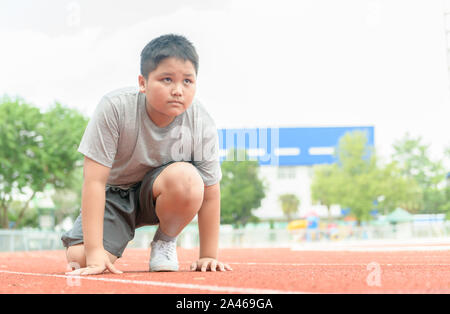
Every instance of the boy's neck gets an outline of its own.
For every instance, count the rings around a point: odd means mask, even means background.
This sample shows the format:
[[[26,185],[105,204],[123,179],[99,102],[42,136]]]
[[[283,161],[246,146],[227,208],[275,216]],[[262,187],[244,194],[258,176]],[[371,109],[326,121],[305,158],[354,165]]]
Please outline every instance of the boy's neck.
[[[175,117],[168,116],[161,113],[155,110],[147,103],[146,106],[146,111],[149,118],[156,126],[160,128],[164,128],[171,124],[175,118]]]

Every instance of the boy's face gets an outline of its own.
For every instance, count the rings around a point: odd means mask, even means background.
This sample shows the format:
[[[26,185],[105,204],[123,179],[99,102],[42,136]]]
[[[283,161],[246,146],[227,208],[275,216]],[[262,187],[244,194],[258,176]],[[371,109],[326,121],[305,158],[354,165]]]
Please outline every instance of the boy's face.
[[[195,69],[192,63],[188,60],[184,61],[176,58],[171,57],[162,60],[154,71],[150,72],[146,80],[141,74],[139,78],[140,91],[146,95],[147,107],[147,112],[151,120],[159,127],[164,127],[170,124],[176,116],[180,115],[190,107],[194,97],[196,89],[196,80]]]

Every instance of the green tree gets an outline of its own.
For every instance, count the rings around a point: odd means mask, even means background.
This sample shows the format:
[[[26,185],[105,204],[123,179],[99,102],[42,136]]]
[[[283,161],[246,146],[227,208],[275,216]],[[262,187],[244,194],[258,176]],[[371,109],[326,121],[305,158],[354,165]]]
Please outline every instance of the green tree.
[[[450,184],[447,184],[447,185],[444,190],[445,197],[445,201],[446,200],[441,209],[446,215],[446,219],[449,220],[450,220]]]
[[[379,194],[377,199],[378,203],[378,208],[382,213],[386,215],[397,207],[400,207],[412,213],[417,212],[422,205],[422,190],[416,181],[403,175],[401,170],[398,166],[397,162],[394,161],[379,169],[379,174],[376,182],[378,186]]]
[[[39,227],[39,217],[38,212],[36,208],[30,208],[30,210],[26,211],[18,225],[15,224],[14,228],[18,228],[27,227],[35,228]],[[17,200],[12,201],[8,210],[8,217],[9,221],[16,222],[19,214],[20,214],[24,206],[24,202],[19,201]]]
[[[278,201],[280,202],[283,214],[287,217],[288,221],[292,221],[292,216],[297,213],[300,205],[300,199],[294,194],[283,194],[279,196]]]
[[[445,201],[441,208],[442,212],[446,213],[446,219],[450,221],[450,146],[445,149],[444,154],[444,161],[446,172],[446,179],[444,191],[445,199]]]
[[[41,139],[36,131],[41,120],[41,114],[39,110],[19,100],[11,100],[5,97],[0,104],[0,190],[1,226],[7,229],[9,225],[8,218],[8,210],[14,201],[13,196],[13,191],[18,190],[22,192],[25,187],[32,185],[37,186],[32,175],[26,175],[38,166],[38,161],[34,159],[35,155],[38,150],[37,142]],[[31,197],[24,203],[24,207],[27,207]]]
[[[46,185],[50,184],[56,188],[64,188],[72,178],[71,173],[81,165],[82,156],[77,151],[77,147],[87,124],[87,119],[81,115],[78,111],[64,107],[56,102],[48,111],[43,113],[37,108],[18,98],[12,99],[5,96],[0,101],[0,144],[2,148],[0,152],[0,204],[1,226],[8,229],[8,211],[15,197],[21,194],[27,198],[17,215],[16,226],[20,225],[30,202],[37,193],[43,191]]]
[[[403,175],[396,162],[392,162],[384,166],[380,165],[380,160],[377,156],[374,148],[367,144],[367,138],[365,132],[356,132],[346,133],[339,141],[336,151],[337,162],[335,166],[329,166],[324,173],[319,172],[317,191],[321,187],[328,196],[315,196],[316,199],[324,199],[327,204],[335,203],[344,208],[350,208],[351,213],[357,218],[358,223],[371,220],[370,210],[377,208],[386,214],[399,206],[410,209],[415,208],[420,204],[421,191],[416,183]]]
[[[249,160],[247,152],[238,150],[231,150],[226,159],[221,165],[222,172],[221,189],[221,223],[226,224],[231,224],[235,227],[245,226],[249,222],[258,220],[252,213],[252,210],[259,208],[262,200],[265,196],[265,189],[264,182],[258,177],[259,165],[258,161]],[[240,157],[245,156],[245,158]]]
[[[328,214],[329,218],[331,214],[330,211],[331,205],[338,204],[339,194],[339,188],[341,185],[340,179],[341,181],[342,177],[340,174],[338,166],[334,163],[335,164],[329,164],[317,165],[313,167],[313,177],[311,185],[311,197],[314,202],[318,202],[322,205],[327,207]]]
[[[418,210],[422,203],[422,190],[416,181],[405,175],[397,161],[393,161],[383,165],[374,148],[367,145],[367,139],[364,132],[352,132],[344,135],[339,141],[335,155],[337,162],[333,164],[315,166],[311,189],[311,193],[313,201],[326,205],[329,209],[331,205],[336,204],[344,208],[350,208],[351,212],[357,219],[359,223],[371,219],[370,213],[371,209],[378,209],[381,213],[387,214],[396,208],[401,207],[413,212]]]
[[[83,169],[84,168],[80,167],[73,171],[72,176],[72,180],[68,183],[66,187],[62,188],[57,188],[52,196],[52,200],[54,203],[56,208],[55,213],[55,224],[61,223],[63,219],[70,215],[74,221],[78,215],[80,211],[81,205],[81,194],[83,179]]]
[[[348,133],[340,138],[335,154],[337,158],[337,166],[338,170],[335,179],[338,183],[336,194],[336,201],[344,208],[350,208],[351,213],[355,216],[359,224],[363,221],[367,221],[371,219],[370,212],[374,206],[374,202],[377,198],[379,194],[378,187],[376,184],[377,172],[377,161],[374,148],[369,146],[366,133],[359,131]]]
[[[429,155],[429,145],[424,144],[421,137],[414,138],[407,133],[403,138],[394,143],[394,151],[392,159],[397,162],[402,174],[408,178],[415,180],[422,191],[422,196],[421,205],[417,212],[430,213],[443,212],[446,201],[445,192],[442,186],[445,181],[446,173],[442,160],[432,160]]]

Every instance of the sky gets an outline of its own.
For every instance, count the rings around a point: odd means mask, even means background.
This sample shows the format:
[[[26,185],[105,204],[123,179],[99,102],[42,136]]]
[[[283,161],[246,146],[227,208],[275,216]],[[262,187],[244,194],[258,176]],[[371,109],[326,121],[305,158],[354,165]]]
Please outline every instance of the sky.
[[[101,97],[114,89],[138,84],[140,52],[151,39],[166,33],[182,34],[194,43],[200,58],[200,64],[196,97],[203,103],[219,128],[361,126],[375,126],[375,144],[378,154],[389,159],[393,143],[408,133],[429,145],[436,159],[441,158],[446,147],[450,147],[450,85],[448,68],[445,11],[444,1],[438,0],[172,0],[168,1],[46,0],[1,0],[0,8],[0,95],[18,96],[43,109],[58,101],[90,117]]]

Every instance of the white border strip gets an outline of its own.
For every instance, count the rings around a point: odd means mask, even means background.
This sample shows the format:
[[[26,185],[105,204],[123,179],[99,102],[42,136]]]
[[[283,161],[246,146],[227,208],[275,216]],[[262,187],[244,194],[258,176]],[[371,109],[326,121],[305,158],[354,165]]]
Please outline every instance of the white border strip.
[[[308,153],[311,155],[333,155],[335,151],[335,148],[333,147],[311,147],[310,149],[309,147]]]
[[[278,156],[296,156],[301,154],[301,149],[297,147],[286,147],[284,148],[275,148],[274,151],[275,155]]]
[[[94,276],[82,276],[62,275],[50,274],[32,273],[0,270],[0,273],[14,274],[19,275],[32,276],[49,277],[71,279],[76,279],[98,281],[119,283],[152,286],[168,287],[186,289],[194,289],[211,291],[218,293],[230,293],[253,294],[311,294],[308,292],[294,291],[290,291],[267,289],[244,288],[236,287],[223,287],[211,285],[204,285],[180,283],[175,283],[152,281],[145,281],[107,278]]]

